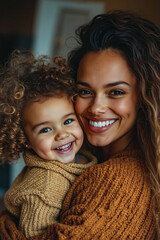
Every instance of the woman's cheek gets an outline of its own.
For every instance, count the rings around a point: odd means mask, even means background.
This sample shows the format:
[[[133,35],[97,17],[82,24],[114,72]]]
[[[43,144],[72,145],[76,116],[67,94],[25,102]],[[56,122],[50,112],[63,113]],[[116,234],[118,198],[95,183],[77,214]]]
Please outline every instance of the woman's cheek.
[[[117,99],[117,101],[113,101],[111,105],[111,109],[113,110],[115,114],[122,116],[124,115],[124,116],[129,114],[132,110],[130,109],[132,109],[132,105],[133,105],[131,101],[128,99],[127,100],[121,99]]]
[[[88,105],[87,101],[84,99],[78,97],[76,100],[75,105],[75,110],[78,115],[80,115],[87,109]]]

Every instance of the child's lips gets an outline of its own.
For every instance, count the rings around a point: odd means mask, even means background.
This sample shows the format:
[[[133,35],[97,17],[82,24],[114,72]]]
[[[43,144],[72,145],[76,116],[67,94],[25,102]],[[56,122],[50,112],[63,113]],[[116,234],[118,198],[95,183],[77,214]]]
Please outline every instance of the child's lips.
[[[67,153],[71,151],[73,147],[73,142],[69,142],[71,143],[68,143],[64,145],[62,145],[54,149],[54,151],[59,152],[57,153],[63,154]]]

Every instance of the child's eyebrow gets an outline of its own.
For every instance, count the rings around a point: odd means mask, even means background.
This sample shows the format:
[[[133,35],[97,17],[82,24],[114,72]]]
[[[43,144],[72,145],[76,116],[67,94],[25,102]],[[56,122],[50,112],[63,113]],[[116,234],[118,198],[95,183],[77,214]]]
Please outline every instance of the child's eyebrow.
[[[49,124],[49,121],[43,121],[45,122],[41,122],[37,124],[32,127],[32,130],[34,130],[38,127],[42,125],[46,125]]]
[[[64,114],[64,118],[74,115],[73,116],[77,115],[74,113],[76,112],[73,112],[69,113],[65,115]]]
[[[32,127],[32,130],[34,130],[38,127],[42,125],[46,125],[50,123],[49,121],[46,121],[38,123]],[[75,112],[70,112],[72,113],[65,114],[63,117],[63,119],[68,118],[66,117],[76,116]]]

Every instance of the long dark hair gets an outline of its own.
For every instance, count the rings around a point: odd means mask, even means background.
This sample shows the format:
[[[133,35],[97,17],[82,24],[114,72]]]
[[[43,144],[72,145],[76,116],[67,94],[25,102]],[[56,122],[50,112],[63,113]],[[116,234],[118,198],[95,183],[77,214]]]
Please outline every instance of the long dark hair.
[[[155,212],[158,234],[160,237],[160,28],[152,22],[134,13],[116,10],[108,13],[99,15],[93,18],[91,22],[78,28],[76,32],[77,42],[80,45],[69,54],[68,61],[74,72],[74,76],[76,80],[78,67],[81,60],[86,53],[92,51],[98,51],[108,49],[108,48],[118,50],[124,54],[130,68],[136,77],[138,85],[139,93],[140,108],[138,113],[136,127],[137,125],[137,130],[138,140],[146,162],[154,194],[157,204],[156,203],[157,208]]]

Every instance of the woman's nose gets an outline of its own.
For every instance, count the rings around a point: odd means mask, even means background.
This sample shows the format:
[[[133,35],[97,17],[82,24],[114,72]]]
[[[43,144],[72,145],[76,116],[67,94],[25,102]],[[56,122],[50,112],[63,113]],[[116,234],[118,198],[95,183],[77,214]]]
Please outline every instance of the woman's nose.
[[[55,138],[56,141],[62,140],[68,137],[69,135],[69,133],[67,131],[63,130],[58,130],[56,135]]]
[[[98,97],[94,98],[92,102],[91,102],[89,107],[88,110],[91,114],[97,115],[105,113],[107,109],[108,108],[106,99],[105,99],[102,97]]]

